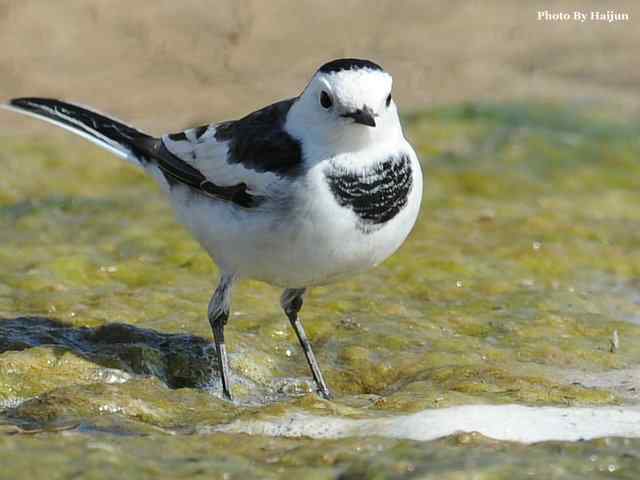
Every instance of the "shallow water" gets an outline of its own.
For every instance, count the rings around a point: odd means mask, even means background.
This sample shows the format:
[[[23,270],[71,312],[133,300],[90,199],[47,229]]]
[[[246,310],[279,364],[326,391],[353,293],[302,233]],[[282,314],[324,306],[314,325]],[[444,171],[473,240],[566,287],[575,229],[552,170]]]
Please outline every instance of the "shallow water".
[[[436,110],[407,119],[408,132],[423,159],[427,180],[421,220],[405,246],[380,268],[341,284],[311,290],[302,317],[336,401],[326,402],[312,394],[304,357],[278,305],[278,290],[256,282],[245,282],[236,290],[227,334],[237,403],[220,400],[205,309],[216,281],[216,269],[185,231],[178,227],[156,186],[127,165],[68,135],[0,137],[0,228],[0,403],[3,407],[0,446],[5,475],[56,473],[57,477],[194,477],[244,478],[248,475],[275,477],[294,472],[312,478],[398,477],[457,478],[465,469],[485,478],[614,476],[633,479],[640,470],[637,439],[612,438],[579,442],[550,442],[527,447],[474,434],[456,434],[440,440],[422,441],[386,438],[384,429],[367,438],[295,439],[213,432],[223,425],[258,425],[293,416],[327,417],[327,425],[350,419],[372,421],[444,407],[484,404],[573,407],[632,406],[638,403],[640,348],[639,272],[640,131],[592,112],[544,105],[467,105]]]

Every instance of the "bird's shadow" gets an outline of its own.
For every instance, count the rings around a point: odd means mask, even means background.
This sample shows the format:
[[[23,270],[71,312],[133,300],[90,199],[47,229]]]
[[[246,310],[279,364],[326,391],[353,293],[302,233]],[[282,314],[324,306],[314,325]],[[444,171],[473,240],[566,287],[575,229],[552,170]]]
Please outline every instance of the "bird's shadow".
[[[170,388],[186,388],[203,387],[211,383],[211,378],[218,375],[215,369],[214,349],[210,348],[210,341],[198,336],[183,334],[168,334],[121,323],[111,323],[96,327],[78,327],[53,318],[39,317],[19,317],[6,319],[0,318],[0,354],[9,351],[20,351],[40,346],[54,346],[61,354],[67,351],[103,367],[115,368],[135,374],[156,376]]]

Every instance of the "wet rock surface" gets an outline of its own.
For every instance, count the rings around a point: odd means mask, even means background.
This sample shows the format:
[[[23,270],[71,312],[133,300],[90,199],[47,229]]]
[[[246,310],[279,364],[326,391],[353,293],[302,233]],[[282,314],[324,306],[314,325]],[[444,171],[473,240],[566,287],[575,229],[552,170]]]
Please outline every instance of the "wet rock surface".
[[[480,405],[580,408],[635,408],[638,402],[636,373],[640,367],[639,249],[640,199],[640,130],[588,110],[558,108],[547,105],[468,105],[431,111],[408,119],[409,133],[420,152],[428,179],[421,219],[407,244],[383,266],[342,284],[312,289],[301,316],[336,399],[330,403],[315,396],[302,352],[277,303],[279,291],[257,282],[243,282],[234,294],[227,336],[237,402],[222,401],[205,309],[215,284],[216,268],[185,231],[177,227],[163,198],[151,182],[110,157],[67,137],[2,139],[1,160],[6,171],[0,181],[0,453],[12,478],[27,470],[37,476],[55,470],[61,479],[84,474],[138,478],[245,478],[249,475],[274,478],[295,473],[310,478],[413,477],[447,479],[471,470],[480,478],[516,478],[566,476],[631,478],[638,471],[637,438],[609,438],[578,442],[547,442],[528,446],[455,431],[442,440],[387,438],[396,418],[440,408]],[[218,432],[224,426],[278,425],[290,418],[310,418],[327,428],[345,421],[374,422],[375,432],[364,438],[285,438]]]
[[[210,355],[210,341],[191,335],[165,334],[131,325],[114,323],[102,325],[94,328],[86,327],[75,327],[71,324],[43,317],[19,317],[14,319],[0,319],[0,354],[9,351],[21,351],[42,346],[47,346],[38,350],[46,355],[52,355],[59,359],[68,353],[67,358],[82,359],[104,369],[117,370],[127,374],[152,375],[163,381],[169,388],[202,387],[211,380],[213,359]],[[79,364],[76,369],[82,370]]]

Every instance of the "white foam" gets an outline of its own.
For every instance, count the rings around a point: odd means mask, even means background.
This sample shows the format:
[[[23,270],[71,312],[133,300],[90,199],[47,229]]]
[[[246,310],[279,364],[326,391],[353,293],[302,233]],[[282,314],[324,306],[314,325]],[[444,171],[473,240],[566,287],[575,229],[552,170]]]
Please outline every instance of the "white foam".
[[[272,436],[326,438],[336,438],[352,436],[375,436],[426,441],[461,432],[478,432],[493,439],[529,443],[552,440],[573,441],[610,436],[640,438],[640,407],[561,408],[557,407],[531,407],[516,405],[471,405],[429,410],[410,415],[365,419],[352,419],[317,416],[300,413],[268,420],[248,421],[239,420],[223,426],[213,427],[212,431],[257,434]]]

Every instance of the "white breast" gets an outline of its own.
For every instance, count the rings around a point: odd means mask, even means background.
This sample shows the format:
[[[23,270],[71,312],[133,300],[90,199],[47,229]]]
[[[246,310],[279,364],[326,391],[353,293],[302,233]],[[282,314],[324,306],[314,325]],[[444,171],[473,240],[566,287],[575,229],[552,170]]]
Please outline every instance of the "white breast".
[[[311,249],[301,248],[299,252],[299,263],[316,275],[307,275],[304,285],[323,284],[356,273],[364,271],[382,262],[398,249],[411,231],[417,218],[422,196],[422,172],[418,161],[412,149],[407,145],[407,151],[411,164],[411,188],[406,204],[393,218],[370,229],[359,228],[362,219],[349,207],[340,205],[331,191],[325,177],[322,164],[310,171],[307,185],[311,194],[305,210],[300,217],[306,219],[300,226],[300,246],[313,245]],[[337,160],[349,163],[358,163],[361,159],[346,158]]]

